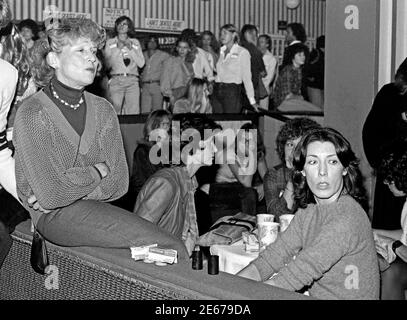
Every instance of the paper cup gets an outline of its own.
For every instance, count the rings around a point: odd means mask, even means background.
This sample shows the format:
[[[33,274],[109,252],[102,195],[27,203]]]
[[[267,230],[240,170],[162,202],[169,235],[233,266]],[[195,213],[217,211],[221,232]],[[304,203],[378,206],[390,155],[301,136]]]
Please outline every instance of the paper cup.
[[[280,223],[280,231],[283,232],[286,230],[294,217],[294,215],[292,214],[284,214],[286,215],[282,215],[279,217]]]
[[[265,222],[274,222],[274,220],[275,216],[270,214],[257,214],[257,225],[258,225]]]
[[[260,251],[264,250],[266,246],[267,246],[275,241],[278,235],[278,231],[279,225],[278,223],[270,222],[265,222],[258,225],[258,229],[259,247]]]

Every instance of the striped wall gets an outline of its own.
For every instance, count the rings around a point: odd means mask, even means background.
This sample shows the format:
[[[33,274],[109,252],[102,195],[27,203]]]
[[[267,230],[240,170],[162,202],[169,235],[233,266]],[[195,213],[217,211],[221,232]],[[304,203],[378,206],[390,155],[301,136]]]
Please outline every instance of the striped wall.
[[[283,33],[278,31],[278,21],[283,20],[289,22],[299,22],[304,24],[309,37],[314,39],[325,32],[325,25],[326,5],[325,0],[301,0],[301,4],[297,9],[291,10],[285,6],[285,0],[9,0],[12,6],[14,14],[16,20],[30,18],[38,21],[42,21],[42,12],[47,5],[55,5],[63,11],[81,12],[90,13],[95,21],[102,24],[102,17],[103,7],[129,9],[131,18],[135,21],[136,28],[144,29],[144,18],[152,18],[176,20],[185,20],[188,27],[192,28],[197,31],[210,30],[217,34],[219,29],[223,24],[232,23],[240,27],[247,23],[256,24],[259,28],[260,33],[267,33],[277,35]]]

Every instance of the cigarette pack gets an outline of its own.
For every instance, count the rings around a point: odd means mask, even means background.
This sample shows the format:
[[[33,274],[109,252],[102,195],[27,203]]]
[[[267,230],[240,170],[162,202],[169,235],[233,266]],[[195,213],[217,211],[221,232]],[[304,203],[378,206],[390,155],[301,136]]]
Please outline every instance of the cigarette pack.
[[[130,248],[131,252],[132,259],[133,259],[136,261],[138,261],[146,259],[147,256],[150,248],[154,248],[158,246],[157,244],[154,244],[145,246],[137,247],[132,247]]]
[[[146,258],[149,260],[156,262],[164,262],[170,264],[178,263],[177,262],[177,250],[167,249],[153,248],[149,248],[148,253]]]

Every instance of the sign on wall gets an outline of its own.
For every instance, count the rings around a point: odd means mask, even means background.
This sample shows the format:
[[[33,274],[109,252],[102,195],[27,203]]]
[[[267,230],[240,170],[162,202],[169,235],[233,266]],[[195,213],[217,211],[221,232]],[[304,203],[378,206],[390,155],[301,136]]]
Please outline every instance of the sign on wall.
[[[122,16],[130,16],[130,10],[128,9],[107,8],[103,8],[103,27],[110,28],[114,28],[116,19]]]
[[[47,9],[43,11],[43,19],[44,21],[50,18],[63,19],[71,18],[72,19],[91,19],[91,14],[89,13],[83,13],[66,11],[50,10],[49,8],[45,8]]]
[[[174,20],[160,19],[146,18],[145,21],[145,28],[150,29],[156,30],[177,31],[181,31],[186,28],[185,27],[186,23],[182,20]]]

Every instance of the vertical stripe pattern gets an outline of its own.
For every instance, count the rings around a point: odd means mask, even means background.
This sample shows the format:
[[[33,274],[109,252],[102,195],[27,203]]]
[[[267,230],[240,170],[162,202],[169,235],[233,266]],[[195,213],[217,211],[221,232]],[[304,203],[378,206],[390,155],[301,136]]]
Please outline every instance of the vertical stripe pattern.
[[[218,35],[220,26],[231,22],[240,28],[246,23],[254,24],[259,28],[259,32],[274,35],[283,35],[284,33],[278,30],[278,21],[297,22],[304,24],[309,38],[313,40],[325,33],[326,4],[324,0],[301,0],[299,7],[293,10],[287,8],[284,0],[9,0],[16,20],[30,18],[41,22],[43,10],[49,5],[55,5],[63,11],[81,12],[90,13],[95,21],[102,23],[104,7],[126,9],[130,9],[130,17],[134,20],[136,28],[141,29],[145,27],[145,18],[158,18],[174,20],[184,20],[187,27],[192,28],[197,31],[210,30]]]

